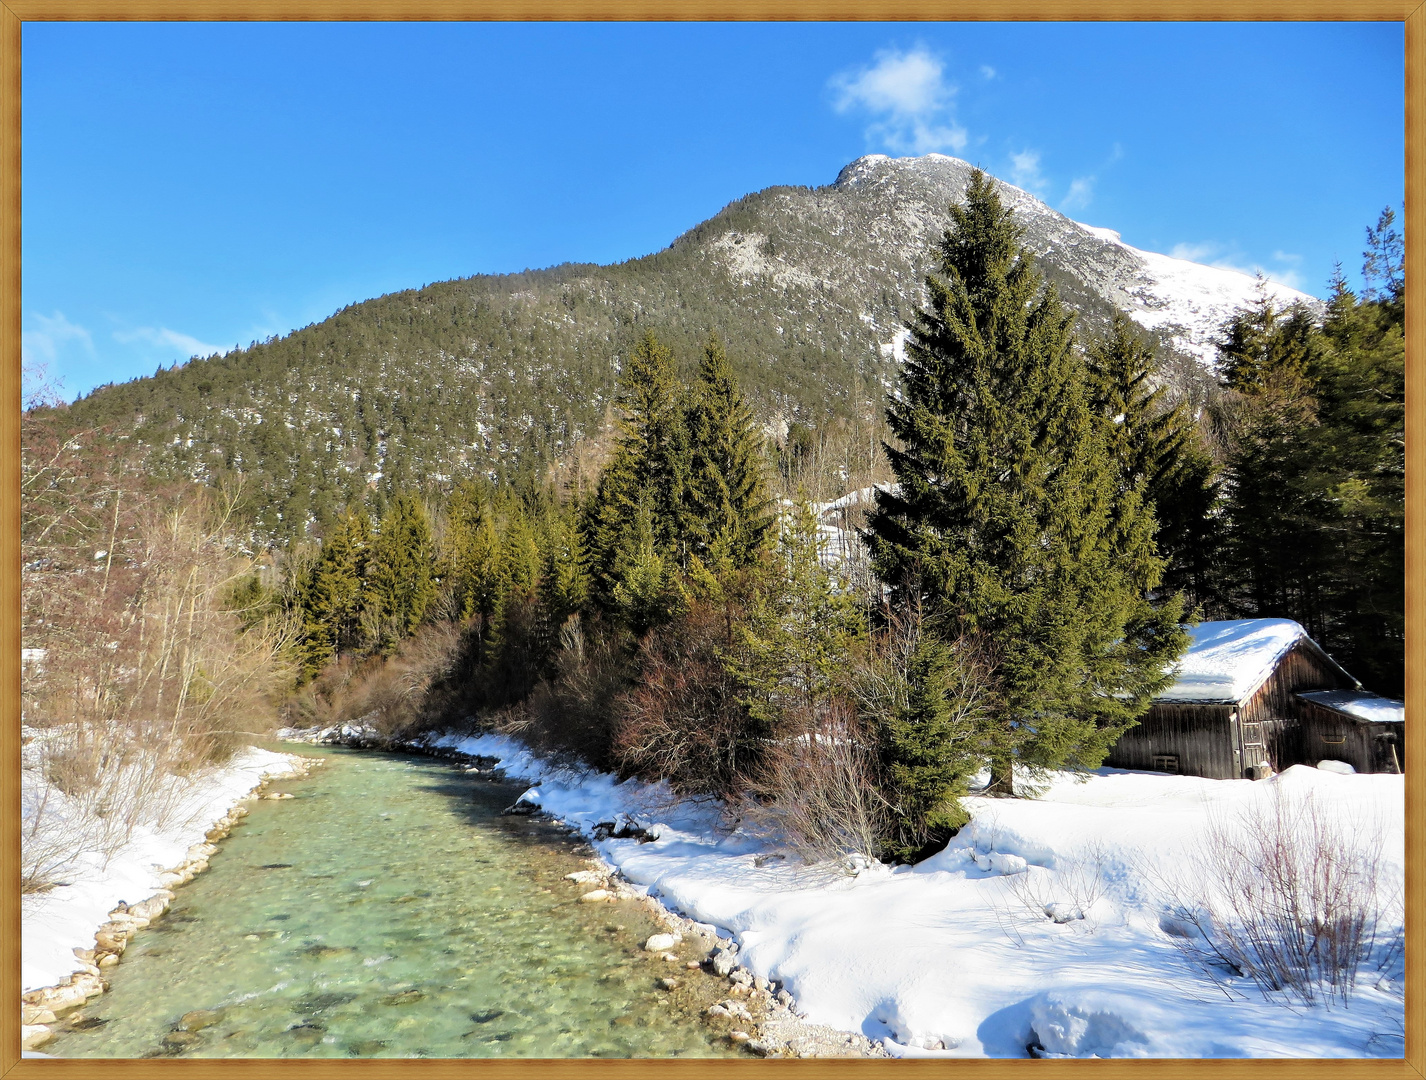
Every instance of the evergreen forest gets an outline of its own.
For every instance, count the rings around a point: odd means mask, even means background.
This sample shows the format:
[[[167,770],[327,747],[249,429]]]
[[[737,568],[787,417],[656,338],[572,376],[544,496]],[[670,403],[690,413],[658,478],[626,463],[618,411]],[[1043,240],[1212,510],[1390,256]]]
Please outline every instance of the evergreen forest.
[[[1324,311],[1277,307],[1265,296],[1222,326],[1217,382],[1203,394],[1182,394],[1166,381],[1159,344],[1125,318],[1078,312],[1025,249],[1022,225],[985,175],[974,173],[963,202],[950,207],[899,366],[851,331],[782,327],[751,284],[737,322],[699,295],[699,265],[678,245],[664,253],[659,322],[611,300],[598,282],[624,275],[651,289],[644,266],[555,268],[518,321],[479,293],[528,287],[522,276],[431,285],[413,295],[434,316],[415,323],[388,297],[245,352],[244,365],[219,357],[27,415],[27,537],[34,576],[62,568],[54,519],[74,481],[43,464],[54,447],[102,446],[130,485],[204,486],[222,510],[210,530],[248,560],[221,583],[235,641],[259,633],[282,665],[274,696],[292,726],[357,722],[393,737],[460,724],[516,735],[543,752],[720,801],[745,818],[783,827],[813,857],[863,852],[914,862],[967,820],[959,801],[979,778],[1012,795],[1012,770],[1094,769],[1164,686],[1197,618],[1294,618],[1370,690],[1399,697],[1404,688],[1404,259],[1393,211],[1369,227],[1360,293],[1339,272]],[[81,550],[98,547],[128,488],[90,483]],[[59,639],[27,607],[26,646]]]

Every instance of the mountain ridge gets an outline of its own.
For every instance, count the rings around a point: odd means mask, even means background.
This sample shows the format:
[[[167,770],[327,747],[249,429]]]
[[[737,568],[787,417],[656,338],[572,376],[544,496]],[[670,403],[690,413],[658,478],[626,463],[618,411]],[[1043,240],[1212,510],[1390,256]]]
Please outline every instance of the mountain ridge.
[[[235,471],[249,476],[256,533],[268,537],[308,533],[353,499],[382,500],[397,489],[479,475],[508,475],[559,460],[606,425],[621,360],[646,328],[655,331],[690,368],[709,332],[718,332],[761,416],[780,431],[791,419],[814,425],[879,411],[904,346],[906,320],[923,299],[923,278],[934,269],[934,249],[973,167],[943,154],[904,159],[869,154],[844,166],[833,183],[819,187],[774,186],[743,196],[650,255],[607,266],[585,263],[439,282],[362,301],[283,337],[93,392],[70,407],[76,425],[112,425],[143,446],[152,470],[210,481]],[[1091,338],[1106,329],[1116,307],[1125,310],[1161,343],[1162,376],[1181,394],[1200,400],[1212,391],[1211,338],[1224,318],[1263,287],[1280,299],[1312,299],[1237,273],[1134,250],[1104,230],[1075,222],[1019,188],[996,181],[1025,229],[1024,243]]]

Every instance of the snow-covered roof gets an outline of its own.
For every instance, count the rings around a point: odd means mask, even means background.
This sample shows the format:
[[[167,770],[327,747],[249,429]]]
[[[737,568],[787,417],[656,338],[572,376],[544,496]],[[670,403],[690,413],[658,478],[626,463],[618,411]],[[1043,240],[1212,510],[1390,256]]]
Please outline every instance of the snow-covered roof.
[[[1192,642],[1178,664],[1175,682],[1154,699],[1160,703],[1240,703],[1254,693],[1270,675],[1279,660],[1299,642],[1306,642],[1325,659],[1330,660],[1310,639],[1301,625],[1287,619],[1252,619],[1203,622],[1187,629]]]
[[[1390,699],[1364,691],[1340,690],[1298,692],[1299,697],[1339,712],[1358,720],[1375,723],[1397,723],[1404,722],[1405,707],[1402,701]]]

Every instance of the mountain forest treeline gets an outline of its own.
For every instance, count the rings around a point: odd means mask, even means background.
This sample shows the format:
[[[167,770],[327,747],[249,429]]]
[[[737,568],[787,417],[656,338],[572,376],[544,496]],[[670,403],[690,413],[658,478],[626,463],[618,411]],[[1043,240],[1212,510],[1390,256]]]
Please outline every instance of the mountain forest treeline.
[[[811,859],[865,853],[913,861],[967,820],[959,800],[979,778],[1012,795],[1016,771],[1094,768],[1164,686],[1194,618],[1293,617],[1371,689],[1399,696],[1404,682],[1404,279],[1402,242],[1389,209],[1369,231],[1362,294],[1338,274],[1324,314],[1260,301],[1235,315],[1221,332],[1221,386],[1196,403],[1163,382],[1154,343],[1121,317],[1087,334],[1023,247],[1021,230],[989,179],[977,172],[949,220],[883,417],[834,408],[769,433],[716,326],[697,338],[644,325],[630,340],[605,402],[604,436],[541,467],[471,476],[442,485],[390,474],[379,491],[328,489],[317,537],[291,536],[264,555],[242,555],[238,526],[207,576],[206,618],[225,642],[260,640],[269,700],[294,724],[358,722],[392,736],[461,724],[516,735],[540,751],[719,801],[750,826],[776,829]],[[100,581],[82,552],[117,548],[100,536],[128,489],[111,483],[68,526],[26,516],[27,579]],[[62,516],[77,504],[40,462],[50,446],[37,437],[26,442],[27,499]],[[26,625],[26,645],[62,654],[68,617],[52,603]],[[134,545],[164,505],[123,520]],[[466,437],[434,420],[428,437],[454,446]],[[243,514],[234,468],[224,513]],[[36,432],[64,409],[27,413]],[[68,536],[64,559],[45,552]]]

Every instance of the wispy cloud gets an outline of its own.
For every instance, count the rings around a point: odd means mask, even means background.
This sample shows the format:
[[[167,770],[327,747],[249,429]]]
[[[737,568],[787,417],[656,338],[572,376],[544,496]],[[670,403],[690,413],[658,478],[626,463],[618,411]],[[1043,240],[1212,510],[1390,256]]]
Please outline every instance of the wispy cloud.
[[[22,330],[21,339],[22,364],[27,367],[51,367],[61,360],[63,354],[75,348],[89,356],[94,356],[95,352],[92,336],[86,328],[69,321],[60,311],[48,316],[33,312],[27,317],[31,328]]]
[[[1176,244],[1169,253],[1172,257],[1205,264],[1216,268],[1231,270],[1253,276],[1261,275],[1270,281],[1297,290],[1303,290],[1303,278],[1297,268],[1303,257],[1278,250],[1273,252],[1273,261],[1277,266],[1269,267],[1247,257],[1242,253],[1216,240]]]
[[[829,83],[836,95],[834,106],[839,113],[865,112],[873,119],[866,132],[867,139],[894,152],[921,154],[943,150],[961,151],[969,140],[966,130],[955,122],[951,109],[957,88],[946,80],[943,61],[921,45],[905,53],[894,49],[876,52],[872,65],[839,73]]]
[[[1094,184],[1096,180],[1095,176],[1092,175],[1076,178],[1071,182],[1068,192],[1060,204],[1060,210],[1079,210],[1088,207],[1092,201]]]
[[[981,65],[979,69],[982,76],[987,80],[991,80],[995,78],[997,73],[995,68],[989,65]]]
[[[1027,149],[1011,155],[1010,181],[1016,186],[1036,194],[1042,193],[1048,182],[1040,170],[1040,155],[1038,151]]]
[[[145,344],[180,354],[178,358],[186,359],[195,356],[204,357],[225,351],[222,347],[206,343],[190,335],[164,327],[142,327],[131,330],[117,330],[112,333],[115,340],[127,344]]]

